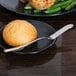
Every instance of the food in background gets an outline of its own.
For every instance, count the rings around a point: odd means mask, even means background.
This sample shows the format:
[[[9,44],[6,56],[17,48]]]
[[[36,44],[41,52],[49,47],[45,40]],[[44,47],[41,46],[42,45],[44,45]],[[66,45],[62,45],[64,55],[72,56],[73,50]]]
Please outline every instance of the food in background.
[[[52,6],[55,2],[57,0],[29,0],[29,4],[34,8],[39,10],[43,10],[48,8]]]
[[[27,5],[25,5],[24,9],[25,13],[30,14],[30,13],[33,14],[47,14],[45,15],[50,14],[55,14],[60,13],[65,11],[69,11],[70,10],[76,6],[76,0],[28,0]],[[23,0],[25,1],[27,0]],[[49,3],[48,4],[48,2],[49,2]]]

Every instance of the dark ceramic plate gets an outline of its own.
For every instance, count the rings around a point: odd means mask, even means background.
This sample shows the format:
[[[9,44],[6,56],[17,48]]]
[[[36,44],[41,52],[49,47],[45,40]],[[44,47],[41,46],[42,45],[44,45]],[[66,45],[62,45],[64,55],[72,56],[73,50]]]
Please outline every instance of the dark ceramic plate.
[[[0,5],[9,10],[19,14],[30,16],[38,16],[42,17],[49,16],[56,16],[69,13],[75,11],[76,11],[76,7],[75,7],[72,9],[68,11],[64,11],[54,14],[53,14],[49,15],[51,14],[47,15],[43,14],[39,15],[35,15],[32,13],[26,13],[28,12],[24,11],[24,6],[26,5],[20,2],[18,1],[20,0],[0,0]]]
[[[42,40],[41,40],[23,49],[22,50],[14,51],[14,53],[19,54],[35,54],[45,50],[46,49],[50,47],[54,44],[56,40],[51,40],[53,41],[49,40],[44,40],[46,39]],[[27,20],[30,22],[37,28],[38,33],[38,37],[49,37],[53,32],[54,34],[55,30],[52,26],[40,21],[32,20]],[[12,48],[6,44],[3,40],[2,35],[2,31],[5,26],[5,24],[1,26],[0,27],[0,45],[4,47],[5,48]]]

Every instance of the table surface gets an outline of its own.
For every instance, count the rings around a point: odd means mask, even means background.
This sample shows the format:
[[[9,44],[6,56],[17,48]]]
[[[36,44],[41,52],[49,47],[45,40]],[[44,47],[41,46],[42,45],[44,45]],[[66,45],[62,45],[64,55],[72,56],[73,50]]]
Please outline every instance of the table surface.
[[[17,55],[12,53],[8,53],[6,54],[0,53],[0,76],[76,76],[76,34],[75,36],[76,30],[76,12],[73,12],[65,15],[54,17],[32,17],[19,15],[7,10],[0,6],[0,26],[4,23],[6,23],[13,20],[18,19],[30,19],[42,21],[47,23],[51,25],[57,30],[65,25],[70,23],[74,24],[74,28],[65,33],[57,39],[56,44],[51,47],[45,52],[40,53],[35,55]]]

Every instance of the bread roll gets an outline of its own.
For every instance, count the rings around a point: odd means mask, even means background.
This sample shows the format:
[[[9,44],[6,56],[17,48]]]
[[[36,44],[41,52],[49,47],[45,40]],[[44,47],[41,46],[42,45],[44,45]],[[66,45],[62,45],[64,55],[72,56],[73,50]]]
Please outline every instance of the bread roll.
[[[27,43],[37,38],[37,31],[35,27],[30,23],[24,20],[16,20],[12,21],[6,25],[3,31],[3,38],[6,43],[11,46],[19,46]]]

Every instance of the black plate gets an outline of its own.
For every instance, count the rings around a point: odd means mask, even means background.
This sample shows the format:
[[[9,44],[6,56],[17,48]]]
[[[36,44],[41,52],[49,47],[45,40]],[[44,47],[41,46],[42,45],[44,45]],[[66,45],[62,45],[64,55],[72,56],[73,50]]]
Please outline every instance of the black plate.
[[[55,40],[51,41],[52,40],[47,40],[43,39],[45,40],[41,40],[23,49],[18,51],[13,52],[13,53],[20,54],[35,54],[40,52],[43,51],[51,46],[55,43]],[[55,32],[55,29],[51,26],[43,22],[34,20],[27,20],[30,22],[37,28],[38,33],[38,37],[48,37],[53,33]],[[4,47],[5,48],[9,48],[11,47],[7,45],[3,40],[2,35],[2,31],[5,26],[5,24],[1,26],[0,27],[0,45]]]
[[[76,11],[76,7],[75,7],[72,9],[68,11],[63,11],[59,13],[48,15],[42,15],[44,14],[40,15],[35,15],[31,13],[29,14],[24,12],[24,8],[25,4],[22,3],[18,0],[0,0],[0,5],[9,10],[19,14],[30,16],[43,16],[41,17],[46,16],[56,16],[69,13],[75,11]]]

